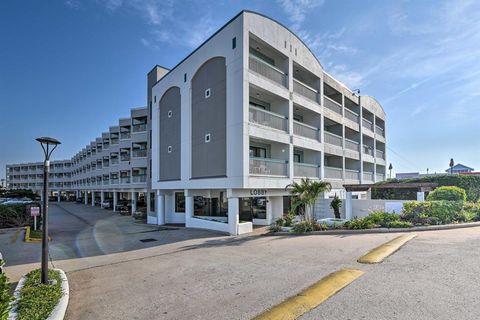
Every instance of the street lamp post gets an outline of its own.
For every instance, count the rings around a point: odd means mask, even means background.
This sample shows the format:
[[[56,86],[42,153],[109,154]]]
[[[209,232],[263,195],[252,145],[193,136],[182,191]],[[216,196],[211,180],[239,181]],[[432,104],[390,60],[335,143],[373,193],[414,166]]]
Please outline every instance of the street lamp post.
[[[50,157],[53,152],[58,145],[61,144],[58,140],[48,137],[41,137],[36,139],[41,145],[44,152],[45,159],[44,157],[43,188],[43,200],[42,223],[42,247],[41,270],[41,284],[48,284],[48,178],[50,162]]]

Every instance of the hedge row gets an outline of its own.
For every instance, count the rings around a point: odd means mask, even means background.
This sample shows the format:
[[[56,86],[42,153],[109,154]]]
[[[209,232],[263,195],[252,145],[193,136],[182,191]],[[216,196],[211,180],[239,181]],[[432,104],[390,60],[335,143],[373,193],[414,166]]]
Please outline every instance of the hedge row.
[[[27,211],[26,205],[0,205],[0,229],[3,228],[21,227],[23,226],[32,225],[33,219]]]

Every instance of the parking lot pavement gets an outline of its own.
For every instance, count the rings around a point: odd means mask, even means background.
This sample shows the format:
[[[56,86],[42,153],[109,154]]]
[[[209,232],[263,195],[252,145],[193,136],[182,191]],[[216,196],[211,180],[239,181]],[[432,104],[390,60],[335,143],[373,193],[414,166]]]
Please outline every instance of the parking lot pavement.
[[[407,245],[378,265],[365,265],[361,268],[367,271],[362,277],[333,297],[300,319],[304,320],[331,319],[367,319],[371,320],[398,319],[433,319],[437,320],[466,319],[476,320],[480,318],[480,296],[478,292],[480,285],[480,228],[462,229],[419,233],[417,238],[411,241]]]
[[[63,202],[58,204],[51,203],[49,210],[49,232],[52,239],[49,245],[51,258],[53,265],[63,267],[66,271],[93,266],[127,258],[129,255],[123,256],[117,254],[131,252],[132,258],[153,253],[141,250],[173,244],[188,240],[223,236],[217,233],[204,230],[197,230],[178,228],[162,228],[141,224],[136,224],[131,216],[123,216],[101,208],[68,202]],[[0,234],[0,249],[7,264],[5,269],[10,281],[17,281],[25,273],[37,267],[41,256],[41,243],[27,243],[23,241],[24,231],[14,230],[2,230]],[[140,242],[145,239],[154,239],[150,242]]]

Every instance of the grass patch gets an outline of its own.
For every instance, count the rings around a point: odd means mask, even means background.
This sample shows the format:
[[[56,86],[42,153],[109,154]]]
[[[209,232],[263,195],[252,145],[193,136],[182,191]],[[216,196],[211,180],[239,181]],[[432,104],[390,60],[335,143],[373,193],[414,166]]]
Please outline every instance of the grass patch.
[[[50,314],[58,303],[62,295],[63,295],[61,285],[62,280],[58,271],[48,269],[48,275],[50,280],[56,280],[56,285],[44,285],[40,283],[41,275],[39,268],[27,274],[25,283],[20,292],[20,298],[16,304],[18,315],[18,320],[46,320]]]
[[[31,239],[42,239],[42,231],[40,230],[34,230],[30,229],[30,235],[29,235]]]

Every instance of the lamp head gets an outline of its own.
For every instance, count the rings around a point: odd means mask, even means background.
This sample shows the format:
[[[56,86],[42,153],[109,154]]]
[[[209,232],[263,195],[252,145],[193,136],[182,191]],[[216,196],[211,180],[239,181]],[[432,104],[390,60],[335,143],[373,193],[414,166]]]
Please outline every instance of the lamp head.
[[[36,138],[36,139],[41,145],[45,155],[45,160],[48,161],[55,148],[60,144],[62,143],[56,139],[49,137],[38,137],[40,138]],[[50,147],[50,146],[52,146],[51,150]]]

